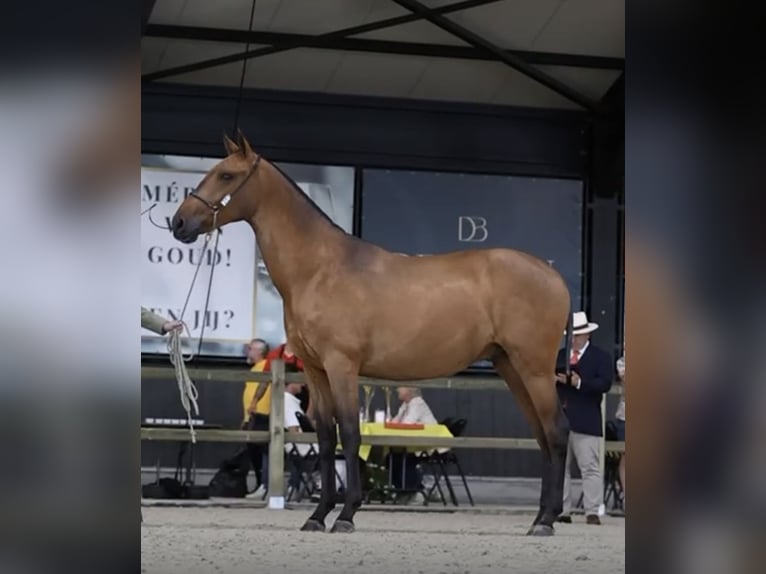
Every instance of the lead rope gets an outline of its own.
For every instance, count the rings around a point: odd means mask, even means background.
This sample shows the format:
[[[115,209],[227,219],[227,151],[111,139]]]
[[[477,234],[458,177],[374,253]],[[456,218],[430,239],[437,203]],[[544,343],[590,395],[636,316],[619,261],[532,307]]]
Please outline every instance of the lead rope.
[[[197,401],[199,395],[196,387],[190,377],[186,368],[186,363],[192,360],[194,353],[190,353],[188,357],[184,357],[182,347],[180,331],[176,330],[170,333],[167,346],[170,362],[174,367],[181,403],[187,415],[187,422],[189,426],[192,444],[196,444],[196,433],[193,422],[191,412],[194,411],[195,416],[199,416],[199,409]],[[213,274],[215,267],[218,242],[220,232],[216,227],[216,212],[214,212],[213,230],[207,234],[197,266],[179,319],[191,339],[191,334],[183,319],[202,262],[213,231],[216,233],[211,270],[206,299],[205,307],[202,318],[202,328],[198,350],[199,355],[203,338],[212,283]]]
[[[168,343],[168,349],[170,361],[175,369],[176,381],[178,386],[181,403],[187,415],[187,421],[190,432],[192,444],[196,444],[196,432],[194,428],[191,412],[193,409],[195,416],[199,416],[199,409],[197,401],[198,397],[198,392],[188,373],[185,362],[191,360],[192,354],[187,358],[184,357],[181,343],[181,336],[179,331],[173,331],[170,335]]]

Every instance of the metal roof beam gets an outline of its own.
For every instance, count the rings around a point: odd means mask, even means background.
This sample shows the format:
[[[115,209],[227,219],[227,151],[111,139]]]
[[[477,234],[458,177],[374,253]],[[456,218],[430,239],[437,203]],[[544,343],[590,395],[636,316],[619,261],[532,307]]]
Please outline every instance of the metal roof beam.
[[[152,11],[153,11],[156,0],[142,0],[141,14],[142,36],[145,35],[146,30]]]
[[[379,21],[309,37],[306,41],[297,41],[288,45],[263,47],[239,53],[148,73],[142,75],[142,81],[147,82],[202,70],[226,64],[303,47],[323,47],[323,42],[330,42],[336,39],[391,27],[424,19],[428,15],[440,15],[498,2],[502,0],[465,0],[452,4],[432,9],[426,8],[424,14],[416,14],[412,13]]]
[[[473,46],[495,56],[495,58],[503,63],[529,77],[589,111],[595,111],[596,103],[590,98],[553,77],[533,66],[521,58],[504,50],[460,25],[446,18],[442,14],[438,14],[416,0],[391,0],[397,4],[409,10],[414,14],[418,14],[431,23]]]
[[[496,57],[472,46],[417,43],[360,38],[338,37],[323,42],[321,48],[333,50],[405,55],[489,61],[496,61]],[[256,44],[276,46],[291,46],[297,43],[309,44],[314,37],[310,35],[263,31],[253,31],[200,27],[150,24],[145,31],[144,36],[207,41]],[[616,58],[559,53],[513,50],[506,50],[506,52],[521,58],[531,64],[615,70],[624,70],[624,59]]]

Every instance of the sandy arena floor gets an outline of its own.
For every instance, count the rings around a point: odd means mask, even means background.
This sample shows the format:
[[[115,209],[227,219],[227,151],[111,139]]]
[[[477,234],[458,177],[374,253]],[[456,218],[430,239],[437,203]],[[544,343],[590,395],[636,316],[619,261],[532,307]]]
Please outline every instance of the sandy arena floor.
[[[249,508],[180,508],[144,507],[142,531],[142,572],[149,574],[245,573],[250,574],[315,574],[355,572],[370,574],[461,574],[513,572],[520,574],[596,574],[625,572],[624,519],[606,516],[602,527],[586,526],[582,516],[574,516],[574,523],[557,525],[555,537],[541,539],[524,536],[533,517],[519,513],[403,512],[359,511],[355,520],[357,531],[349,535],[299,532],[299,528],[311,512],[305,509],[277,511]],[[329,528],[336,517],[334,512],[327,522]]]

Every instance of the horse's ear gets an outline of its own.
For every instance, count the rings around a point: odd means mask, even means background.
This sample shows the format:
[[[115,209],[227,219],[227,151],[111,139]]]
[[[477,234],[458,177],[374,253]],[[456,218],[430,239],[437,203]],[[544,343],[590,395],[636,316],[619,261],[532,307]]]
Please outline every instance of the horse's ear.
[[[241,130],[238,129],[238,140],[241,153],[246,157],[253,153],[253,151],[249,143],[245,137]]]
[[[240,147],[233,141],[229,138],[227,134],[224,134],[224,144],[228,155],[231,155],[240,151]]]

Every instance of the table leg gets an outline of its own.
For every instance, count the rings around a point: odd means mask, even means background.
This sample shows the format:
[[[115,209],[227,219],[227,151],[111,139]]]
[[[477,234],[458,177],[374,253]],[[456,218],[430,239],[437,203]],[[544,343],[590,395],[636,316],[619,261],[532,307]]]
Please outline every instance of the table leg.
[[[174,478],[180,482],[182,482],[183,478],[183,461],[187,448],[187,441],[183,441],[179,443],[179,449],[178,453],[176,469]]]
[[[407,459],[406,457],[407,453],[406,448],[401,454],[401,463],[402,467],[401,476],[402,482],[401,482],[403,490],[408,490],[406,480],[406,467]]]
[[[193,484],[192,477],[192,470],[195,468],[194,453],[195,448],[193,443],[188,443],[189,453],[189,459],[186,471],[186,482],[191,485]]]

